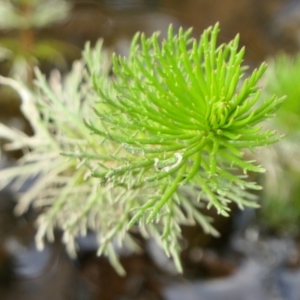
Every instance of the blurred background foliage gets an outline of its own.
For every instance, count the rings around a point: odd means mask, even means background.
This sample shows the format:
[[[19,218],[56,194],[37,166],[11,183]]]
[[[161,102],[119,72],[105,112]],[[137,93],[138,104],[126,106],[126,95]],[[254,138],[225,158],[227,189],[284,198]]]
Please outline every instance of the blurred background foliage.
[[[259,212],[260,220],[262,224],[271,230],[277,233],[291,234],[299,238],[300,230],[300,166],[299,159],[300,143],[300,54],[289,56],[282,53],[270,59],[269,63],[269,67],[262,82],[265,94],[269,94],[286,95],[286,99],[274,120],[269,125],[286,135],[284,139],[277,145],[273,145],[267,149],[262,149],[260,153],[261,157],[261,161],[265,162],[268,172],[264,179],[264,190],[261,197],[262,204],[262,208]]]
[[[51,25],[54,23],[62,21],[67,17],[71,7],[71,3],[61,0],[1,0],[0,4],[0,29],[8,35],[0,37],[0,47],[1,59],[5,61],[9,70],[9,75],[13,77],[18,77],[30,84],[33,78],[33,67],[37,65],[39,61],[51,62],[56,67],[62,66],[66,63],[64,56],[72,54],[75,50],[71,45],[59,40],[48,38],[37,38],[37,32],[42,29]]]

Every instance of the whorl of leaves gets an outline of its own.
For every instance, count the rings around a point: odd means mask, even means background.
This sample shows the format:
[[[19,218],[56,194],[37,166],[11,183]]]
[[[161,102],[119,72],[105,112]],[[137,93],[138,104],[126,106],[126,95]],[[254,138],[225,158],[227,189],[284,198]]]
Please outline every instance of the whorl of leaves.
[[[234,201],[241,207],[245,205],[254,205],[245,189],[259,189],[259,186],[246,180],[246,171],[263,172],[263,168],[243,159],[243,149],[252,149],[257,146],[264,146],[277,141],[280,137],[273,131],[264,131],[258,124],[273,115],[284,99],[273,96],[260,102],[260,90],[256,85],[267,67],[264,63],[247,78],[242,67],[244,48],[238,49],[239,36],[227,44],[217,45],[217,39],[219,28],[218,24],[204,31],[199,40],[191,38],[192,30],[179,30],[178,34],[174,34],[172,26],[169,27],[168,36],[161,44],[157,33],[148,38],[143,34],[137,34],[133,40],[129,57],[113,57],[113,77],[109,85],[100,78],[94,77],[94,85],[100,97],[100,102],[94,110],[102,121],[103,128],[98,128],[88,121],[87,126],[96,134],[118,143],[128,152],[118,159],[116,166],[92,174],[100,179],[103,184],[112,182],[116,185],[127,183],[129,188],[134,188],[130,183],[133,177],[138,178],[136,185],[152,183],[157,185],[157,192],[137,209],[129,224],[131,226],[138,221],[150,223],[163,212],[168,214],[180,186],[187,185],[200,188],[202,199],[208,202],[208,206],[214,206],[221,215],[228,215],[228,203]],[[242,169],[245,173],[241,176],[235,169]]]

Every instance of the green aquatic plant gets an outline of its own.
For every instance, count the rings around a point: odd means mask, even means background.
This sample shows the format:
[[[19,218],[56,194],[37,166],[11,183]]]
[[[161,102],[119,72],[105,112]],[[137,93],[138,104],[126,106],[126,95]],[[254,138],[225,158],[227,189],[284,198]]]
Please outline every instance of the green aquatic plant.
[[[130,188],[133,177],[140,179],[134,184],[157,183],[157,192],[148,199],[145,204],[137,208],[129,226],[142,219],[148,223],[153,221],[161,213],[163,208],[171,205],[174,201],[173,196],[181,185],[198,186],[209,206],[215,207],[218,213],[228,216],[228,202],[234,201],[242,208],[244,204],[255,205],[247,201],[246,190],[261,188],[254,183],[245,180],[246,171],[263,172],[263,168],[243,159],[243,149],[252,149],[258,146],[263,146],[276,142],[280,137],[273,131],[263,131],[259,123],[272,116],[284,99],[273,96],[258,102],[261,93],[256,84],[266,69],[266,63],[262,65],[246,78],[241,64],[244,56],[244,48],[238,49],[239,36],[227,44],[217,46],[218,25],[204,31],[199,41],[191,37],[191,30],[184,32],[181,28],[176,36],[170,26],[168,38],[160,45],[157,33],[148,39],[143,35],[136,35],[132,43],[129,58],[113,56],[113,69],[114,79],[108,82],[99,77],[93,76],[95,88],[99,95],[100,103],[96,105],[95,112],[102,121],[103,128],[94,127],[91,121],[86,124],[96,134],[119,144],[127,152],[123,157],[119,153],[116,159],[118,166],[92,173],[94,177],[99,177],[102,184],[111,182],[115,185],[127,183]],[[231,173],[234,166],[244,171],[243,175]],[[171,213],[167,208],[162,214]]]
[[[40,174],[35,179],[34,188],[21,195],[17,211],[24,212],[31,202],[42,210],[38,223],[37,241],[41,247],[45,238],[53,239],[53,230],[57,227],[63,229],[63,239],[71,253],[76,252],[76,237],[91,229],[97,233],[99,244],[98,254],[106,254],[119,272],[124,272],[117,259],[115,241],[132,249],[138,249],[138,244],[131,234],[137,232],[146,238],[153,236],[173,260],[177,268],[181,272],[180,254],[181,225],[200,224],[206,233],[218,235],[203,207],[214,209],[223,216],[228,216],[230,203],[234,201],[241,209],[245,206],[258,206],[250,190],[260,189],[259,185],[247,179],[247,172],[264,172],[263,168],[244,158],[246,150],[274,143],[282,137],[274,131],[264,130],[260,123],[273,115],[284,99],[273,96],[260,100],[260,90],[257,83],[267,67],[264,63],[248,77],[242,64],[245,49],[238,48],[239,36],[227,44],[218,45],[217,40],[219,24],[204,31],[199,40],[192,38],[192,30],[175,32],[170,25],[168,37],[160,43],[157,32],[147,39],[142,33],[135,36],[132,43],[129,57],[112,56],[112,72],[100,42],[93,51],[87,46],[83,54],[83,66],[80,70],[74,69],[66,79],[51,78],[49,84],[40,73],[36,72],[38,93],[31,96],[31,101],[22,100],[36,133],[31,137],[26,137],[2,126],[0,134],[12,142],[6,146],[12,149],[21,148],[26,152],[19,165],[0,172],[1,184],[17,177],[13,184],[23,182],[28,174]],[[30,113],[28,106],[35,111]],[[16,88],[23,95],[22,89]]]

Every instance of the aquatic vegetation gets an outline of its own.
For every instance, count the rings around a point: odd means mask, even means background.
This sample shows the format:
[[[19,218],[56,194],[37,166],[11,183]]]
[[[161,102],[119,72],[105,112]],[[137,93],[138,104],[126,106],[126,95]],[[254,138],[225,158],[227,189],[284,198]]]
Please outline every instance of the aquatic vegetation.
[[[124,271],[118,262],[115,243],[137,250],[138,244],[130,233],[137,232],[144,237],[154,237],[173,260],[177,268],[181,272],[180,253],[181,225],[192,225],[198,222],[208,234],[219,235],[212,225],[212,220],[203,212],[202,207],[213,209],[223,216],[230,216],[229,204],[233,202],[240,206],[258,206],[251,191],[262,187],[248,179],[247,172],[265,172],[262,167],[244,157],[245,150],[250,150],[276,142],[282,137],[274,131],[266,130],[259,124],[273,116],[283,101],[283,97],[270,96],[260,100],[261,92],[258,83],[266,68],[264,63],[247,77],[243,65],[244,48],[239,49],[239,36],[227,44],[217,45],[219,24],[204,31],[199,40],[192,37],[192,30],[174,32],[171,25],[167,38],[160,43],[157,32],[147,39],[144,34],[137,34],[132,41],[129,57],[112,56],[112,76],[105,50],[101,50],[101,42],[92,51],[87,43],[83,56],[84,62],[79,64],[65,79],[61,79],[58,73],[54,73],[49,82],[36,70],[38,91],[36,95],[24,98],[24,87],[16,86],[16,82],[2,78],[1,82],[15,87],[23,97],[23,108],[35,131],[34,137],[24,137],[3,126],[1,133],[12,142],[6,147],[23,149],[26,153],[17,167],[0,171],[0,179],[4,182],[16,177],[15,183],[24,182],[25,177],[38,175],[33,188],[21,196],[18,208],[21,213],[32,203],[42,209],[38,224],[37,242],[41,247],[45,238],[53,239],[53,230],[57,227],[64,231],[63,239],[71,253],[76,252],[76,236],[85,234],[88,228],[97,232],[99,243],[99,254],[106,254],[120,273]]]

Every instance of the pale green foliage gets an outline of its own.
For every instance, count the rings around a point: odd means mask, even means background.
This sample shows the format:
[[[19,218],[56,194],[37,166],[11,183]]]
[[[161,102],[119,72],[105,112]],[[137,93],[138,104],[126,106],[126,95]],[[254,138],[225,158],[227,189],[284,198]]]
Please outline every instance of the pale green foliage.
[[[97,136],[91,135],[89,129],[84,125],[83,118],[90,118],[93,114],[92,108],[97,99],[86,77],[85,63],[81,62],[75,62],[71,73],[63,79],[58,71],[53,71],[48,82],[40,72],[36,70],[38,92],[33,94],[27,87],[12,79],[1,77],[0,84],[9,85],[19,93],[22,101],[21,110],[32,126],[35,135],[30,136],[1,124],[0,125],[0,137],[10,141],[4,146],[8,150],[21,149],[25,154],[16,165],[0,171],[1,188],[13,182],[12,188],[17,192],[29,178],[36,178],[29,190],[20,194],[16,213],[23,214],[31,204],[41,212],[37,222],[38,230],[36,238],[38,246],[42,249],[45,237],[52,242],[54,235],[54,228],[60,228],[64,230],[63,239],[70,254],[75,256],[76,250],[76,236],[85,235],[88,229],[93,230],[99,234],[99,243],[106,239],[112,229],[111,222],[118,224],[123,217],[124,206],[130,206],[130,202],[125,200],[133,197],[138,192],[122,189],[111,189],[111,187],[100,187],[98,180],[89,176],[97,162],[77,160],[81,151],[88,151],[88,158],[92,159],[95,154],[101,152],[103,160],[110,161],[109,154],[114,152],[115,147],[112,143],[103,145]],[[98,67],[97,72],[98,76],[108,76],[109,67],[107,55],[101,51],[101,43],[99,43],[91,55],[97,54],[94,61]],[[121,274],[122,269],[115,257],[114,248],[109,244],[111,261]],[[128,235],[123,238],[124,232],[120,231],[115,235],[133,247],[135,246]],[[59,154],[63,152],[72,152],[73,157],[67,159]],[[125,203],[114,203],[117,198],[123,198]]]
[[[263,168],[243,159],[243,149],[253,148],[275,142],[280,138],[273,131],[263,131],[257,124],[273,114],[283,100],[274,96],[258,102],[260,92],[256,84],[266,68],[264,64],[246,79],[241,66],[244,50],[238,50],[238,37],[228,44],[217,46],[218,25],[206,30],[199,41],[191,39],[191,31],[181,31],[175,36],[170,26],[168,38],[160,45],[157,33],[148,39],[143,35],[137,35],[133,42],[129,58],[113,57],[113,75],[109,76],[109,65],[100,44],[93,51],[87,46],[83,56],[86,65],[78,64],[65,79],[60,79],[57,72],[52,75],[48,84],[40,72],[36,73],[39,93],[25,102],[21,87],[16,87],[23,100],[24,109],[30,107],[32,111],[25,114],[32,123],[35,133],[34,137],[27,137],[4,126],[0,127],[0,135],[10,138],[11,142],[8,147],[24,149],[25,154],[18,166],[0,172],[0,182],[6,183],[19,174],[15,183],[23,182],[29,175],[39,175],[32,189],[22,195],[17,208],[18,212],[24,212],[30,203],[42,209],[38,224],[37,240],[40,245],[45,237],[53,239],[53,227],[63,228],[63,239],[70,251],[75,251],[74,238],[90,229],[95,230],[99,239],[99,253],[108,255],[113,264],[122,272],[113,245],[115,241],[132,248],[138,249],[129,232],[138,232],[144,237],[155,237],[157,241],[173,259],[177,269],[181,270],[179,255],[181,234],[180,225],[192,225],[198,222],[208,234],[218,235],[209,218],[203,214],[203,207],[215,208],[220,214],[229,215],[229,202],[234,202],[242,209],[245,205],[256,206],[255,198],[247,189],[260,189],[258,185],[247,180],[247,171],[262,172]]]

